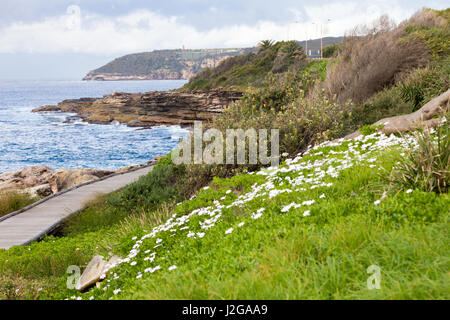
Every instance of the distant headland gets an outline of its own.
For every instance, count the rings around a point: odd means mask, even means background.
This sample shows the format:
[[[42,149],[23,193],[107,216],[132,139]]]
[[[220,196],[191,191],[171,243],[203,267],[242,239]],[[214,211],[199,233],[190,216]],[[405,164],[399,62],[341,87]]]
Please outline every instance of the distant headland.
[[[254,47],[250,48],[233,48],[211,49],[191,49],[157,50],[151,52],[147,52],[131,54],[120,57],[95,70],[90,71],[83,79],[90,81],[110,81],[133,80],[188,80],[202,70],[208,68],[214,69],[221,62],[227,58],[252,52],[257,52],[259,48]],[[315,57],[320,56],[321,43],[321,39],[315,39],[306,41],[298,41],[298,44],[303,47],[308,57]],[[343,37],[323,37],[322,42],[322,48],[342,42]]]

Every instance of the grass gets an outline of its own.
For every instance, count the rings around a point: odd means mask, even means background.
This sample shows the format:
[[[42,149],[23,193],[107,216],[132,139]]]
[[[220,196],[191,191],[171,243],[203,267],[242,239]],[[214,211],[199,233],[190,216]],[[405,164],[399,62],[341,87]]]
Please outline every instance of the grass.
[[[183,197],[180,193],[180,184],[177,184],[177,179],[180,179],[184,171],[184,167],[177,167],[173,165],[169,157],[161,159],[149,174],[140,178],[137,182],[129,185],[120,191],[107,195],[97,195],[87,203],[88,208],[79,214],[71,218],[66,224],[62,232],[66,235],[72,236],[89,232],[93,232],[121,224],[126,219],[133,217],[138,220],[141,219],[149,219],[147,212],[156,212],[160,213],[178,201],[182,201]],[[159,222],[160,217],[154,217]]]
[[[48,238],[41,242],[0,252],[0,272],[10,280],[0,279],[0,295],[6,298],[53,299],[57,298],[136,299],[431,299],[449,299],[449,256],[448,193],[439,194],[417,190],[407,193],[403,188],[390,189],[388,179],[380,168],[392,168],[394,164],[391,155],[407,145],[400,137],[382,138],[373,133],[358,140],[316,148],[278,168],[276,172],[264,169],[259,173],[246,173],[225,179],[216,179],[193,198],[177,205],[159,206],[156,210],[130,215],[124,220],[95,231],[73,233],[64,238]],[[114,268],[101,288],[82,294],[66,289],[66,269],[70,264],[84,267],[94,254],[118,254],[126,260]],[[366,283],[369,276],[366,270],[371,264],[381,267],[381,290],[368,290]],[[304,204],[286,209],[289,203]],[[260,208],[264,208],[259,218],[257,214]],[[149,272],[158,265],[162,269]],[[185,221],[174,226],[175,221]],[[16,296],[14,288],[20,289]]]
[[[75,217],[64,228],[65,237],[47,237],[41,242],[0,252],[0,299],[287,299],[450,299],[449,198],[447,189],[422,188],[427,179],[419,162],[438,161],[439,177],[448,173],[448,148],[434,149],[429,139],[423,144],[432,156],[405,157],[413,138],[408,135],[401,137],[379,135],[370,124],[381,118],[410,112],[448,87],[447,49],[442,41],[434,43],[425,42],[434,51],[432,64],[413,70],[386,87],[376,89],[373,96],[357,104],[338,104],[330,97],[319,98],[328,67],[339,63],[339,58],[321,61],[305,61],[289,43],[266,43],[267,47],[259,52],[226,60],[215,69],[202,72],[185,87],[204,88],[223,86],[249,89],[248,94],[220,117],[224,128],[238,127],[273,128],[274,123],[282,130],[281,151],[294,155],[312,145],[360,127],[364,136],[351,141],[328,142],[312,148],[278,167],[251,172],[243,166],[174,166],[168,158],[160,161],[151,173],[121,191],[94,199],[88,208]],[[94,255],[109,257],[115,254],[123,258],[102,283],[102,288],[94,288],[83,294],[66,288],[67,268],[72,265],[84,268]],[[377,265],[381,271],[381,290],[369,290],[367,267]],[[411,36],[425,35],[434,41],[440,39],[435,28],[415,27],[408,31]],[[401,163],[410,165],[415,181],[406,183],[393,183],[392,178],[402,180]],[[448,10],[439,13],[448,15]]]
[[[32,197],[25,193],[16,192],[15,190],[10,192],[0,193],[0,217],[5,215],[23,208],[39,200],[40,199],[36,197]]]

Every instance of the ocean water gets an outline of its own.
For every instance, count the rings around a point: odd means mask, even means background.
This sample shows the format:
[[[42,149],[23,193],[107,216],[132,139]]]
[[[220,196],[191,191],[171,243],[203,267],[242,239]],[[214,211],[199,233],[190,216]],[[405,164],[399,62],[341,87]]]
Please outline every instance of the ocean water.
[[[124,81],[102,82],[64,81],[15,81],[0,80],[0,173],[11,171],[30,166],[46,165],[54,169],[65,168],[69,169],[80,168],[116,169],[125,166],[144,163],[159,155],[167,154],[188,131],[177,126],[162,126],[149,129],[131,128],[121,124],[101,125],[85,123],[79,120],[65,122],[67,118],[75,114],[53,112],[39,113],[31,113],[32,108],[56,104],[65,99],[75,99],[85,97],[101,97],[114,91],[133,92],[142,92],[156,90],[166,90],[180,88],[186,81]]]

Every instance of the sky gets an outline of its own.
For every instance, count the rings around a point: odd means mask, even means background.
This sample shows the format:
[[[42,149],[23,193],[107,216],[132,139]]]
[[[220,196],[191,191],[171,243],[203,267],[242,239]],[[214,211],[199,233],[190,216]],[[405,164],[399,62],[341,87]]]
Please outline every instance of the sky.
[[[157,49],[194,48],[222,48],[255,46],[262,39],[285,40],[301,40],[323,36],[341,36],[357,25],[369,23],[385,13],[398,22],[406,19],[425,6],[440,10],[449,6],[446,0],[344,0],[332,1],[318,0],[312,1],[292,0],[108,0],[0,0],[0,79],[34,79],[38,78],[61,79],[79,79],[89,71],[98,67],[117,57],[130,53],[149,51]]]

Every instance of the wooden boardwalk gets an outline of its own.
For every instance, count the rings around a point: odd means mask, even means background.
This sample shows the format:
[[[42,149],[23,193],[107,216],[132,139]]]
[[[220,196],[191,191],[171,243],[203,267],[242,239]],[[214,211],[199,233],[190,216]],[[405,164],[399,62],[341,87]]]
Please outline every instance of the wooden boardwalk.
[[[153,166],[148,166],[129,172],[113,175],[100,180],[96,180],[70,189],[54,196],[50,196],[36,205],[29,208],[22,212],[18,212],[5,216],[4,220],[0,221],[0,248],[8,249],[13,246],[18,245],[25,245],[43,238],[45,235],[54,230],[67,218],[85,208],[86,202],[90,200],[97,194],[107,194],[118,190],[135,181],[141,176],[146,174],[152,170]]]

